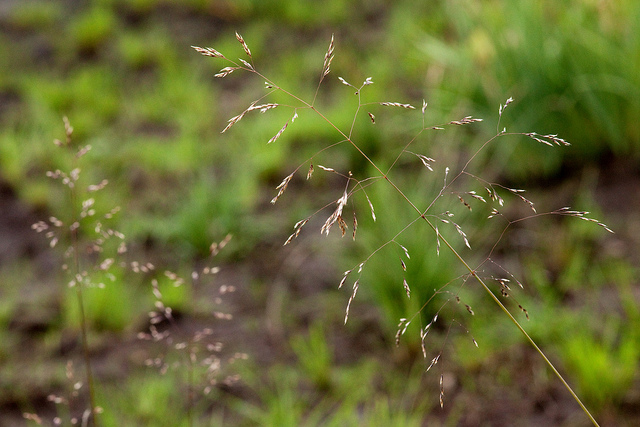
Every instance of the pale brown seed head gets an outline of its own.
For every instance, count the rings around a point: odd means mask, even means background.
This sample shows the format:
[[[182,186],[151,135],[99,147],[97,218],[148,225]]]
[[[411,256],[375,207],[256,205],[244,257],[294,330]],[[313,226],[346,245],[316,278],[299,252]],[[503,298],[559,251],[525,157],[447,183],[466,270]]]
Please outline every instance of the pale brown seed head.
[[[252,57],[251,52],[249,48],[241,35],[236,32],[235,34],[237,39],[241,44],[245,52],[250,58]]]
[[[205,56],[221,58],[225,57],[219,52],[212,48],[204,48],[196,46],[190,46],[199,53]]]
[[[379,104],[383,106],[392,106],[404,108],[409,109],[416,109],[412,105],[395,102],[380,102]]]

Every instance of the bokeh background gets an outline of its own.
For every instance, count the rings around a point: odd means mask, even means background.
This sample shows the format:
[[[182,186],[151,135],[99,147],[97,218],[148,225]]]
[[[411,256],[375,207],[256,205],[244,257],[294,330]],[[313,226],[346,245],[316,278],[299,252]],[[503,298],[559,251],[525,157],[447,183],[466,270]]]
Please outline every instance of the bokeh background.
[[[589,425],[583,413],[504,316],[473,285],[463,287],[464,302],[473,306],[475,317],[449,303],[427,341],[429,360],[423,360],[418,330],[409,330],[397,348],[394,337],[399,318],[411,316],[439,287],[462,274],[455,260],[435,255],[435,240],[425,229],[400,239],[412,256],[405,274],[400,267],[401,249],[395,247],[368,262],[347,325],[342,324],[350,289],[336,289],[343,272],[360,262],[414,217],[383,184],[367,188],[379,221],[369,220],[367,200],[358,201],[359,239],[354,242],[318,236],[325,212],[313,219],[293,245],[281,248],[294,223],[341,196],[344,181],[320,172],[304,183],[305,166],[275,207],[269,204],[281,180],[318,150],[340,139],[332,128],[308,114],[293,123],[276,143],[265,144],[291,116],[287,109],[249,116],[222,135],[226,121],[265,93],[263,80],[238,71],[222,80],[212,76],[229,63],[199,55],[190,46],[211,46],[231,58],[245,57],[234,32],[245,37],[258,70],[301,98],[312,99],[332,33],[336,44],[332,70],[320,90],[317,108],[344,130],[352,124],[357,99],[336,77],[359,83],[371,76],[374,84],[366,87],[367,100],[406,102],[419,107],[427,100],[426,123],[435,125],[471,115],[485,121],[423,137],[423,151],[453,166],[496,133],[499,105],[514,97],[499,123],[510,131],[560,135],[573,145],[553,149],[523,137],[505,137],[488,146],[476,163],[482,175],[511,187],[525,188],[541,213],[569,205],[605,222],[616,234],[575,218],[546,218],[518,226],[502,242],[497,259],[526,286],[513,294],[532,319],[523,323],[604,425],[637,425],[640,421],[640,285],[638,281],[640,214],[640,3],[632,0],[532,1],[450,1],[138,0],[2,0],[0,8],[0,425],[26,425],[22,412],[39,413],[47,424],[57,415],[67,420],[83,407],[83,393],[67,405],[54,405],[46,396],[72,394],[65,371],[70,359],[81,377],[77,306],[62,270],[64,245],[53,249],[30,226],[39,219],[71,217],[68,193],[45,172],[70,167],[70,155],[51,142],[64,137],[63,116],[70,118],[76,144],[93,146],[81,162],[82,178],[93,184],[107,178],[110,184],[95,197],[98,212],[121,207],[113,225],[125,234],[130,248],[122,262],[154,262],[158,280],[168,282],[162,272],[168,269],[186,277],[209,262],[210,243],[234,236],[212,262],[221,269],[211,282],[195,280],[177,288],[165,284],[164,301],[176,312],[176,343],[206,326],[222,344],[220,381],[209,394],[189,403],[184,395],[197,384],[187,361],[163,375],[143,361],[172,350],[136,338],[150,326],[147,313],[155,307],[149,275],[121,271],[104,287],[86,293],[91,349],[104,425],[572,425]],[[420,113],[377,108],[375,128],[364,115],[355,121],[354,136],[375,161],[387,166],[423,125]],[[395,168],[397,180],[416,198],[439,188],[408,161]],[[344,147],[319,157],[322,164],[362,176],[374,174],[354,152]],[[475,213],[464,225],[480,258],[496,240],[496,231]],[[443,295],[422,313],[426,324],[450,295]],[[445,382],[445,407],[439,409],[440,373]],[[442,351],[438,368],[424,373],[430,359]],[[410,302],[404,297],[402,274],[413,287]],[[234,316],[226,321],[210,314],[219,309]],[[237,289],[217,300],[222,285]],[[247,359],[226,363],[236,352],[246,354]]]

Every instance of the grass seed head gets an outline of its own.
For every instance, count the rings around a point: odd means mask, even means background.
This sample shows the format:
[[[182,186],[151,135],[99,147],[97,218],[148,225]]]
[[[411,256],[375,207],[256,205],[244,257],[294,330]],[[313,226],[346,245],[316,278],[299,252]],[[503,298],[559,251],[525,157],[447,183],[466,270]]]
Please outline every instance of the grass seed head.
[[[235,34],[237,39],[241,44],[247,56],[251,58],[252,56],[251,52],[249,48],[241,35],[236,32]]]
[[[190,46],[197,52],[205,56],[220,58],[224,58],[224,55],[212,48],[204,48],[196,46]]]

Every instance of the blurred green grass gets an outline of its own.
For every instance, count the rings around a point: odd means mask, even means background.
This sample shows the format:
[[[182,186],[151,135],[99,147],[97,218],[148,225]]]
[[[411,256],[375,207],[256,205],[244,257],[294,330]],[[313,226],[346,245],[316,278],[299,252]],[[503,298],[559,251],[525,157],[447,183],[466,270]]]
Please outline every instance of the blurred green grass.
[[[63,217],[70,215],[61,191],[43,175],[47,170],[68,168],[68,162],[50,142],[62,135],[62,116],[69,116],[79,143],[93,145],[82,172],[95,180],[110,179],[107,204],[124,207],[117,224],[133,242],[148,242],[174,255],[177,264],[190,265],[190,259],[205,256],[211,242],[233,232],[238,242],[230,259],[239,261],[260,241],[284,240],[291,222],[258,215],[284,175],[315,151],[312,145],[334,142],[338,135],[315,119],[302,117],[274,144],[265,144],[289,117],[289,113],[249,116],[222,137],[218,131],[260,94],[262,82],[235,75],[218,82],[211,76],[225,65],[194,54],[189,45],[212,46],[233,58],[242,53],[232,32],[239,31],[252,48],[256,65],[285,88],[311,99],[330,34],[336,32],[337,48],[330,81],[321,90],[320,107],[343,128],[349,126],[353,109],[351,90],[334,81],[338,75],[357,83],[371,76],[375,84],[366,89],[370,100],[412,102],[428,101],[427,122],[435,124],[472,114],[486,121],[466,133],[449,133],[424,143],[430,149],[464,150],[494,132],[498,105],[512,95],[516,100],[501,122],[508,130],[556,133],[574,144],[568,149],[551,150],[524,140],[493,145],[483,162],[493,173],[514,182],[536,183],[617,156],[637,161],[640,154],[640,32],[640,4],[631,0],[612,2],[491,1],[484,4],[463,0],[427,3],[404,0],[392,3],[330,1],[321,7],[298,2],[245,0],[239,2],[140,0],[102,0],[74,10],[56,1],[27,1],[2,11],[0,28],[0,176],[28,206]],[[639,320],[630,308],[612,313],[611,338],[601,343],[596,325],[559,346],[558,354],[579,380],[580,390],[601,407],[624,400],[638,346],[635,335],[627,333]],[[596,296],[608,285],[632,308],[635,301],[616,286],[620,275],[633,275],[636,270],[624,261],[605,274],[597,252],[597,236],[586,239],[596,248],[585,254],[582,230],[566,229],[562,246],[547,248],[554,256],[538,254],[524,263],[523,274],[534,284],[542,305],[528,310],[550,321],[555,310],[564,310],[563,295],[587,284]],[[398,319],[412,313],[455,267],[443,255],[434,262],[434,242],[416,232],[403,242],[413,257],[406,275],[414,293],[411,301],[404,300],[400,277],[388,265],[398,265],[403,252],[372,260],[365,270],[367,286],[361,294],[381,310],[384,327],[392,334]],[[95,323],[108,330],[123,330],[147,311],[134,302],[118,303],[123,294],[137,302],[141,297],[120,279],[89,304]],[[354,132],[368,152],[384,165],[390,150],[412,137],[419,123],[384,112],[377,120],[387,124],[374,132],[366,121],[357,124]],[[381,224],[365,224],[387,230],[403,223],[399,205],[384,206],[390,195],[377,186],[371,193]],[[496,317],[485,313],[469,323],[493,350],[504,336],[495,332]],[[569,312],[547,332],[538,333],[542,344],[552,345],[585,315]],[[295,423],[309,414],[303,408],[272,408],[266,396],[266,408],[249,416],[264,421],[289,413]],[[369,236],[361,229],[363,244],[348,261],[357,260],[388,238],[384,233]],[[346,149],[333,162],[365,173],[367,165]],[[2,307],[2,323],[8,324],[20,297],[11,289]],[[390,416],[382,398],[380,403],[366,403],[371,418]],[[325,382],[329,365],[300,362]],[[3,283],[22,283],[10,267],[2,267]],[[353,413],[364,402],[344,402],[335,414]],[[591,366],[582,349],[598,354],[598,366]],[[289,402],[280,395],[295,389],[277,391],[271,405]],[[67,320],[75,317],[72,304],[62,304]],[[282,367],[290,375],[297,384],[298,368]],[[304,357],[304,343],[293,340],[300,357]],[[582,310],[596,310],[598,305],[588,300]],[[474,309],[485,304],[468,295]],[[177,295],[174,300],[181,305],[188,296]],[[322,344],[317,332],[308,339]],[[309,211],[305,201],[295,211]],[[427,310],[422,324],[434,315]],[[558,278],[547,276],[558,267]],[[607,374],[612,381],[600,387]]]

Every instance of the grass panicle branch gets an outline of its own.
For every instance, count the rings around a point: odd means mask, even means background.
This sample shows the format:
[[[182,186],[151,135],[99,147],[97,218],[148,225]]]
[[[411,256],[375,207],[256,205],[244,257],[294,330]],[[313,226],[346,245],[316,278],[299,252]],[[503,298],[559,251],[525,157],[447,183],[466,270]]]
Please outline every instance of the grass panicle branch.
[[[171,371],[183,369],[187,372],[183,374],[186,378],[186,416],[188,425],[194,425],[195,419],[194,409],[199,397],[209,396],[217,385],[231,386],[239,380],[238,374],[224,374],[228,365],[249,358],[245,353],[234,353],[229,357],[223,358],[224,343],[220,341],[218,334],[212,327],[204,327],[192,332],[183,331],[173,314],[174,310],[166,303],[158,278],[153,278],[151,282],[153,296],[155,300],[154,309],[148,313],[149,321],[148,331],[138,333],[138,340],[164,344],[167,348],[157,356],[146,359],[144,365],[157,369],[161,375],[166,375]],[[205,285],[209,288],[221,267],[207,265],[191,272],[190,277],[186,278],[172,271],[165,271],[162,278],[170,283],[170,287],[178,288],[189,284],[193,287]],[[215,306],[207,314],[217,321],[225,322],[233,319],[233,315],[218,308],[225,296],[236,291],[235,286],[223,284],[207,291],[213,293]],[[222,241],[211,243],[209,256],[213,259],[231,241],[231,235],[227,235]]]
[[[105,179],[98,184],[90,185],[82,193],[78,186],[81,173],[78,161],[90,151],[91,145],[77,147],[73,142],[73,129],[68,118],[64,116],[65,141],[54,140],[55,145],[70,152],[71,164],[69,173],[59,170],[46,172],[49,178],[60,181],[68,189],[70,210],[70,217],[67,222],[51,216],[48,223],[40,221],[32,225],[32,229],[40,233],[45,232],[45,236],[49,241],[50,247],[54,247],[60,242],[69,242],[69,248],[65,252],[66,256],[71,257],[71,266],[63,264],[63,270],[68,270],[71,276],[68,286],[74,288],[79,315],[80,329],[80,337],[83,361],[85,370],[87,399],[90,406],[89,410],[84,410],[81,417],[82,425],[99,425],[98,414],[103,410],[97,404],[94,377],[92,367],[90,346],[88,340],[89,322],[85,307],[84,288],[93,285],[87,270],[82,267],[81,255],[85,250],[81,248],[81,241],[80,234],[83,230],[81,222],[96,215],[94,207],[94,199],[90,197],[80,200],[86,195],[102,190],[108,183]],[[114,236],[122,238],[122,234],[109,229],[105,229],[101,221],[96,221],[93,228],[100,236],[97,240],[88,244],[86,251],[98,253],[102,250],[101,246],[104,241]],[[97,268],[104,271],[108,270],[112,264],[112,259],[106,259],[99,264]],[[104,215],[105,220],[111,219],[118,210],[117,208]],[[52,402],[71,404],[68,399],[54,398]],[[67,377],[71,371],[68,364]]]
[[[194,47],[197,52],[205,56],[224,59],[231,62],[233,66],[223,68],[217,76],[223,77],[240,68],[265,81],[269,92],[251,104],[245,111],[230,119],[223,132],[242,119],[247,112],[258,109],[264,112],[276,104],[257,105],[259,101],[275,91],[281,92],[299,105],[289,107],[294,109],[294,118],[286,123],[267,143],[275,142],[284,132],[300,111],[309,110],[321,119],[337,133],[340,141],[320,149],[318,153],[346,143],[371,166],[376,175],[361,179],[333,168],[316,164],[319,169],[341,176],[345,181],[345,187],[340,197],[333,202],[333,210],[320,229],[321,234],[328,235],[332,226],[337,223],[344,237],[348,225],[344,219],[346,204],[356,193],[364,194],[371,211],[372,219],[376,220],[374,206],[364,188],[378,181],[384,181],[415,214],[415,219],[405,226],[391,239],[376,249],[357,266],[345,272],[338,287],[342,287],[352,273],[356,275],[346,307],[344,322],[348,320],[350,310],[359,288],[363,268],[370,259],[383,248],[393,243],[401,245],[408,260],[409,254],[406,248],[397,241],[405,231],[418,222],[424,223],[434,234],[437,255],[442,243],[464,268],[465,272],[460,278],[465,283],[475,281],[516,327],[559,379],[594,425],[598,425],[595,419],[554,365],[488,285],[486,280],[479,272],[484,263],[495,264],[490,255],[509,227],[518,222],[546,215],[557,215],[570,216],[595,223],[606,230],[611,231],[605,224],[587,217],[588,213],[565,208],[545,213],[538,213],[533,203],[522,195],[523,190],[510,188],[484,180],[470,171],[470,165],[489,144],[506,135],[524,136],[548,146],[569,146],[568,142],[554,134],[541,135],[534,132],[507,133],[506,128],[500,129],[501,121],[504,111],[514,100],[510,97],[499,107],[496,134],[484,142],[453,176],[450,167],[445,167],[442,187],[428,204],[422,208],[401,189],[392,173],[401,158],[408,154],[418,159],[427,170],[434,172],[435,159],[410,148],[423,132],[433,130],[443,130],[450,126],[461,126],[481,122],[481,119],[468,116],[441,124],[426,126],[425,121],[427,102],[423,100],[421,111],[422,129],[402,149],[385,172],[362,148],[353,137],[356,122],[364,106],[396,107],[408,110],[416,110],[410,103],[384,101],[364,103],[361,96],[364,87],[373,84],[373,78],[367,78],[360,87],[356,87],[342,77],[337,77],[341,83],[354,89],[358,99],[349,130],[343,130],[316,107],[316,100],[320,86],[330,72],[331,63],[334,57],[335,40],[332,36],[323,64],[317,89],[311,101],[306,101],[276,84],[242,59],[239,63],[232,61],[214,49]],[[499,209],[506,202],[499,192],[507,193],[524,203],[533,211],[533,215],[509,221],[488,255],[476,269],[471,266],[447,236],[443,235],[438,223],[453,228],[467,249],[472,249],[468,237],[459,224],[451,219],[455,214],[447,211],[442,214],[432,214],[436,202],[451,195],[455,196],[467,211],[472,211],[472,203],[481,203],[492,206],[489,218],[505,218]],[[273,204],[281,197],[295,173],[308,163],[307,179],[311,178],[314,168],[313,157],[301,164],[279,184],[277,194],[272,200]],[[486,197],[473,190],[458,191],[457,187],[465,178],[472,178],[488,192]],[[413,317],[400,319],[396,336],[397,345],[411,322],[430,303],[431,297]],[[294,231],[286,241],[285,246],[297,237],[312,215],[295,224]],[[510,296],[507,278],[494,279],[504,297]],[[432,325],[438,319],[437,315],[419,332],[425,358],[424,341]],[[440,380],[440,406],[444,405],[445,388],[442,374]],[[412,297],[409,283],[403,278],[402,285],[407,297]],[[376,124],[376,115],[371,111],[366,111],[367,117],[372,124]],[[431,360],[427,371],[438,363],[441,353]],[[247,55],[251,56],[243,39],[236,34]],[[353,235],[354,239],[357,222],[354,207]],[[458,294],[451,294],[449,298],[461,303]],[[474,312],[468,304],[464,304],[466,311],[473,316]],[[528,312],[518,303],[519,308],[528,319]],[[500,267],[518,283],[522,286],[507,270]],[[405,261],[401,260],[402,269],[406,271]]]
[[[86,380],[78,380],[71,359],[67,364],[66,375],[71,385],[69,395],[50,394],[48,398],[69,420],[57,415],[53,420],[53,425],[100,425],[98,414],[104,410],[97,404],[96,390],[89,339],[89,330],[95,319],[86,304],[86,288],[106,288],[105,283],[94,279],[98,277],[113,281],[117,280],[112,267],[150,279],[155,308],[148,313],[148,329],[136,337],[151,344],[166,343],[170,351],[164,352],[161,356],[145,360],[145,365],[156,367],[163,375],[171,368],[186,370],[187,392],[184,396],[188,425],[195,425],[195,408],[198,395],[207,396],[219,385],[230,386],[239,381],[239,375],[227,372],[227,366],[247,357],[245,353],[222,354],[224,346],[213,327],[201,327],[185,340],[185,331],[172,335],[173,330],[179,329],[174,317],[174,310],[164,299],[163,291],[167,282],[175,289],[189,283],[194,287],[210,282],[221,269],[216,266],[205,266],[191,272],[190,281],[169,270],[157,274],[155,265],[149,262],[117,260],[128,252],[124,234],[111,228],[108,224],[120,210],[118,206],[104,213],[100,212],[95,199],[96,194],[107,187],[109,181],[103,180],[96,184],[84,185],[79,161],[92,149],[89,145],[78,147],[72,139],[73,127],[65,116],[65,140],[54,140],[56,146],[67,151],[70,164],[67,171],[59,169],[47,172],[47,176],[63,185],[68,192],[69,218],[51,216],[31,225],[34,231],[44,234],[51,248],[68,244],[64,252],[65,262],[61,267],[69,275],[68,286],[75,293],[80,333],[81,350]],[[224,297],[235,291],[235,286],[223,284],[208,292],[214,298],[209,312],[203,313],[215,322],[232,320],[232,315],[221,308]],[[215,257],[230,242],[231,234],[209,246],[210,257]],[[37,414],[25,413],[24,418],[40,424],[43,418]],[[267,104],[254,107],[265,111],[277,105]],[[170,359],[175,351],[182,359],[177,363]],[[220,57],[211,50],[206,50],[207,56]]]

